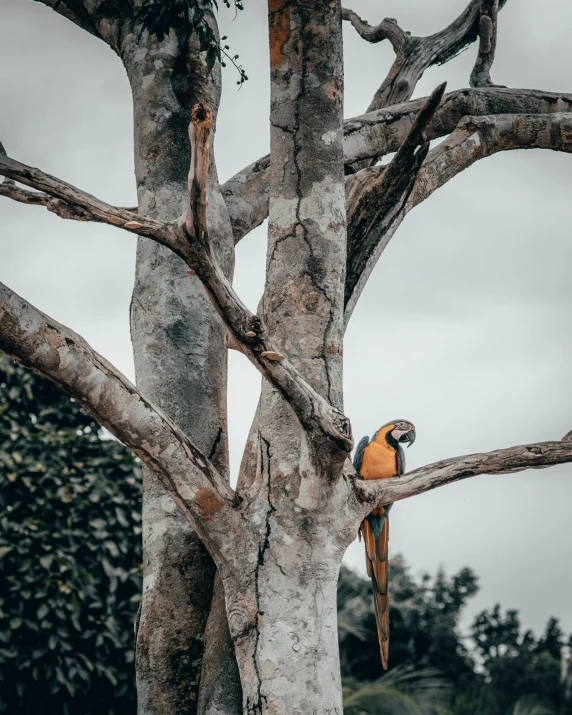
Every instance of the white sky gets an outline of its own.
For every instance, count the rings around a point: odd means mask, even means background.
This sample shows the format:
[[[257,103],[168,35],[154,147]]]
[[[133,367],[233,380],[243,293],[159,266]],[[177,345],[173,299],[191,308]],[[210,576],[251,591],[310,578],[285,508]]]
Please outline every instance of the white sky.
[[[346,412],[351,418],[356,440],[397,416],[412,420],[417,426],[418,441],[407,454],[409,469],[449,456],[561,437],[572,427],[572,325],[571,156],[537,151],[500,154],[473,167],[444,187],[407,218],[383,256],[352,318],[345,345]],[[130,92],[120,60],[102,43],[39,4],[24,0],[2,0],[0,7],[0,138],[11,156],[69,181],[109,202],[122,206],[135,203]],[[479,477],[397,504],[392,513],[390,550],[403,553],[415,571],[434,571],[442,563],[449,573],[466,565],[476,569],[482,587],[466,617],[497,602],[520,610],[525,625],[540,631],[550,614],[559,617],[568,631],[572,631],[572,465],[502,477]],[[134,271],[135,239],[111,227],[63,221],[39,208],[20,205],[0,198],[0,279],[38,307],[85,336],[94,347],[133,378],[128,313]],[[220,11],[221,27],[246,68],[250,81],[237,93],[233,71],[227,68],[216,142],[217,160],[221,181],[268,151],[269,90],[265,3],[251,0],[233,23],[231,11]],[[511,86],[571,92],[569,35],[572,24],[572,8],[567,0],[545,0],[540,13],[537,0],[511,0],[502,14],[493,80]],[[414,34],[428,34],[442,28],[459,13],[467,0],[347,0],[349,5],[373,24],[390,15]],[[368,45],[346,26],[346,117],[363,113],[393,57],[389,45]],[[236,471],[259,392],[260,376],[242,357],[231,351],[229,400],[231,460]],[[245,302],[255,310],[264,281],[265,230],[262,226],[238,244],[235,286]],[[474,46],[450,64],[427,71],[414,96],[424,96],[445,79],[449,90],[466,86],[476,51]],[[363,572],[362,545],[353,544],[346,559]]]

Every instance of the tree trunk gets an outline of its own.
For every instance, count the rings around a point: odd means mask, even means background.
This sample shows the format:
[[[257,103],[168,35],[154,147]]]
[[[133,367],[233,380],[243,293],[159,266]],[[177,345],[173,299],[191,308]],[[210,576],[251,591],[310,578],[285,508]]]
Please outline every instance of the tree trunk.
[[[225,330],[199,281],[188,276],[183,261],[166,248],[144,239],[139,239],[131,315],[131,327],[137,383],[190,438],[223,474],[228,474],[226,403],[227,350],[224,342]],[[139,714],[144,715],[195,715],[197,708],[205,629],[210,608],[215,567],[211,557],[151,471],[144,469],[143,517],[144,587],[136,650]],[[187,48],[187,56],[171,36],[162,42],[137,40],[133,34],[126,39],[122,55],[132,87],[134,110],[135,164],[140,214],[167,221],[176,220],[185,209],[190,149],[188,135],[190,110],[197,101],[204,101],[216,111],[220,95],[220,72],[207,73],[198,61],[197,47]],[[233,275],[234,245],[226,208],[221,196],[213,162],[209,191],[209,226],[219,262],[227,275]],[[187,64],[193,56],[196,65]]]
[[[245,636],[233,632],[243,691],[243,712],[247,715],[271,714],[276,715],[342,715],[342,704],[337,626],[336,589],[342,553],[333,554],[326,548],[316,548],[318,535],[312,526],[305,533],[292,536],[290,529],[283,530],[277,519],[271,519],[269,540],[261,549],[254,590],[257,618],[254,628]],[[243,594],[239,591],[235,598],[231,597],[228,607],[231,615],[236,608],[243,607]]]

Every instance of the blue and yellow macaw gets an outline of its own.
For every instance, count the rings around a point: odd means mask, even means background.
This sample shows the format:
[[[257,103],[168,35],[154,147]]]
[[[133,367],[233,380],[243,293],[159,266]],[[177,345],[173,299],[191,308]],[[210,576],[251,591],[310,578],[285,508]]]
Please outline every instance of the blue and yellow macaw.
[[[389,624],[388,591],[388,546],[389,524],[388,514],[393,504],[389,504],[372,511],[360,525],[360,535],[364,538],[367,570],[372,582],[377,628],[383,669],[388,670]],[[401,443],[408,443],[409,447],[415,440],[415,426],[406,420],[397,420],[386,424],[377,431],[371,440],[367,437],[362,438],[357,447],[353,463],[355,469],[363,479],[386,479],[405,473],[405,459]]]

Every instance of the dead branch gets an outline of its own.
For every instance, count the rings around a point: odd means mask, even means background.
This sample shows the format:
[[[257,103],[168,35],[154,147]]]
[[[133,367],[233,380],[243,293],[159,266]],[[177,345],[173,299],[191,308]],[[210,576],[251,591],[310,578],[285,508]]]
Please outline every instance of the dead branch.
[[[417,495],[444,485],[482,474],[501,475],[514,473],[533,468],[542,468],[572,462],[572,442],[568,440],[536,443],[492,451],[487,453],[466,455],[437,462],[415,470],[401,477],[386,480],[368,481],[356,478],[354,484],[359,498],[364,504],[364,514],[369,512],[372,508]]]
[[[51,197],[47,194],[35,191],[30,191],[19,186],[12,180],[5,180],[0,185],[0,196],[4,196],[17,202],[29,205],[42,206],[51,212],[62,218],[71,220],[110,223],[108,221],[88,212],[81,208]],[[134,214],[137,214],[137,207],[121,208],[121,210]]]
[[[377,262],[377,254],[382,252],[384,246],[379,246],[380,241],[387,235],[396,219],[400,222],[403,212],[418,173],[429,150],[429,145],[426,139],[426,129],[443,97],[446,84],[440,84],[426,101],[414,122],[406,138],[389,165],[362,170],[347,186],[348,244],[345,289],[345,310],[347,323],[355,305],[354,296],[361,294],[361,289],[356,290],[362,277],[366,274],[365,268],[368,261]]]
[[[427,198],[438,188],[478,160],[502,151],[537,148],[572,153],[572,112],[541,115],[534,114],[469,117],[462,119],[457,128],[448,138],[429,153],[424,165],[418,174],[417,179],[406,208],[407,212]]]
[[[324,436],[328,441],[349,452],[352,445],[349,421],[309,386],[288,360],[278,361],[269,357],[275,353],[260,319],[255,316],[242,304],[217,262],[210,245],[207,221],[207,187],[209,156],[209,146],[212,118],[210,111],[205,106],[194,107],[189,133],[192,147],[187,211],[176,224],[168,224],[134,214],[124,209],[112,206],[81,190],[57,178],[4,156],[0,156],[0,175],[18,181],[62,202],[66,212],[81,212],[82,220],[95,220],[119,227],[148,238],[168,247],[185,260],[190,269],[198,275],[214,305],[228,328],[234,342],[259,370],[283,393],[305,427]],[[256,338],[246,334],[255,332]]]
[[[471,87],[486,87],[495,86],[490,77],[490,71],[494,60],[497,41],[498,18],[499,0],[481,0],[479,27],[479,47],[476,61],[470,77],[470,83]]]
[[[373,27],[359,17],[355,11],[343,7],[342,12],[342,19],[350,22],[362,38],[371,43],[377,43],[388,38],[396,54],[402,51],[410,36],[398,25],[396,20],[392,18],[386,18],[378,25]]]
[[[427,37],[417,37],[406,34],[404,43],[396,50],[396,58],[387,76],[376,93],[369,107],[368,112],[405,101],[411,97],[417,83],[426,69],[433,65],[446,63],[461,52],[479,37],[479,26],[481,15],[481,0],[472,0],[461,15],[443,30]],[[364,38],[371,42],[376,42],[385,38],[373,39],[375,35],[371,34]],[[504,6],[507,0],[498,0],[498,10]]]
[[[172,248],[172,238],[166,225],[153,219],[140,217],[135,210],[110,205],[71,185],[34,167],[30,167],[0,153],[0,175],[9,178],[0,185],[0,194],[24,203],[42,205],[62,217],[76,220],[100,222],[128,230],[139,235],[148,237]],[[15,180],[34,189],[34,193],[17,188]]]
[[[243,528],[233,506],[234,493],[226,481],[180,430],[113,366],[91,348],[82,337],[43,314],[0,282],[0,348],[27,367],[52,380],[72,396],[100,423],[136,454],[155,472],[177,505],[220,563],[230,535],[235,541],[236,531]]]
[[[462,89],[447,94],[426,129],[427,140],[436,139],[452,132],[463,117],[468,115],[475,116],[496,114],[521,113],[539,114],[572,111],[572,95],[533,90],[494,88]],[[376,111],[344,121],[344,162],[349,166],[366,159],[378,159],[389,153],[396,151],[403,142],[427,98],[421,98]],[[222,191],[229,211],[236,243],[268,217],[269,178],[269,158],[266,156],[242,170],[224,184]]]
[[[505,115],[463,118],[456,129],[445,141],[429,152],[422,166],[418,169],[413,187],[406,200],[392,218],[391,223],[372,224],[371,230],[375,236],[375,241],[364,235],[361,239],[370,249],[369,255],[362,255],[359,267],[352,265],[352,258],[348,258],[347,273],[353,282],[353,294],[348,294],[345,319],[347,325],[353,309],[376,263],[407,213],[455,176],[478,160],[502,151],[521,149],[544,148],[568,153],[572,151],[572,113],[563,113],[532,115]],[[349,178],[348,183],[365,183],[379,167],[372,167],[361,171]]]

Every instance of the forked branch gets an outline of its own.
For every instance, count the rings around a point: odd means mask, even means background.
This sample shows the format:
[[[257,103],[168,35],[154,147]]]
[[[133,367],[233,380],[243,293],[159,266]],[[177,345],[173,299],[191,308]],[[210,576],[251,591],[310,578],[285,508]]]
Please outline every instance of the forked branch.
[[[411,97],[417,83],[426,69],[433,65],[446,63],[479,37],[480,22],[482,13],[481,0],[472,0],[460,16],[442,31],[426,37],[416,37],[405,33],[405,39],[399,47],[394,46],[396,58],[386,78],[376,93],[369,107],[368,112],[402,102]],[[351,16],[356,14],[351,12],[345,19],[351,20],[362,37],[371,42],[379,42],[384,36],[377,38],[375,34],[360,31],[360,27],[369,27],[359,18]],[[505,5],[506,0],[496,0],[496,12]]]
[[[370,252],[361,256],[359,265],[353,265],[353,257],[348,258],[347,275],[353,277],[353,293],[349,295],[346,305],[346,325],[357,301],[377,261],[407,213],[455,176],[478,160],[502,151],[521,149],[543,148],[568,153],[572,152],[572,112],[532,115],[501,115],[481,117],[464,117],[457,128],[446,140],[430,151],[416,174],[415,182],[405,202],[401,203],[390,224],[374,223],[371,227],[372,237],[365,234],[358,238]],[[348,184],[356,183],[358,187],[363,173],[366,180],[378,167],[372,167],[348,178]],[[349,215],[349,226],[352,219]]]
[[[0,282],[0,349],[23,364],[56,383],[81,404],[100,423],[136,454],[155,472],[177,505],[220,563],[226,549],[230,547],[229,534],[233,540],[243,527],[233,505],[234,493],[226,481],[178,428],[115,368],[89,346],[83,338],[39,311]]]
[[[259,317],[251,313],[242,303],[221,270],[211,248],[207,220],[207,189],[210,137],[212,122],[210,110],[201,104],[193,109],[190,131],[191,155],[189,178],[188,208],[177,224],[183,237],[177,240],[178,245],[184,245],[183,255],[192,272],[196,274],[203,284],[213,304],[219,313],[230,333],[230,344],[236,349],[240,350],[281,393],[291,405],[303,426],[309,431],[317,444],[327,443],[327,448],[350,452],[352,443],[350,424],[346,417],[332,406],[307,383],[289,360],[275,351],[269,340],[265,326]]]
[[[542,468],[572,462],[572,440],[563,440],[524,445],[478,454],[474,454],[448,459],[422,467],[400,477],[385,480],[367,481],[358,478],[354,481],[358,496],[364,505],[364,513],[368,513],[373,507],[383,505],[407,498],[467,478],[483,474],[500,475],[509,474],[533,468]]]
[[[274,351],[261,320],[243,305],[218,264],[210,244],[207,220],[207,190],[210,138],[212,127],[212,116],[209,109],[199,104],[193,110],[189,133],[191,141],[191,161],[189,175],[188,205],[184,215],[174,225],[135,215],[128,210],[113,206],[57,178],[4,156],[0,156],[0,175],[24,184],[60,202],[65,212],[78,212],[84,220],[101,221],[151,239],[171,249],[187,263],[191,274],[197,274],[230,333],[233,346],[239,348],[269,381],[277,387],[291,405],[303,425],[320,441],[320,437],[330,446],[348,453],[353,448],[349,420],[333,407],[311,387],[289,361]]]

